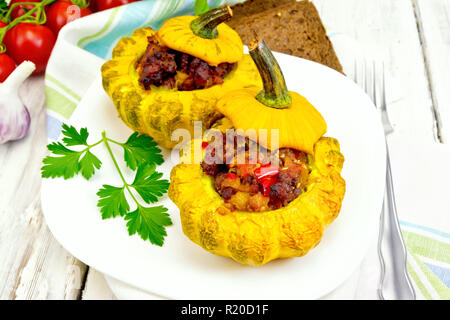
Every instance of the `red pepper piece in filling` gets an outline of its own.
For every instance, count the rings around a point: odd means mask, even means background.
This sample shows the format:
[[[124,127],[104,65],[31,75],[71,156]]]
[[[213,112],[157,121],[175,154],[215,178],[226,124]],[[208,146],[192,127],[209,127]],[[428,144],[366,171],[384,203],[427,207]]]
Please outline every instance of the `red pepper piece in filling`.
[[[277,181],[277,179],[272,177],[271,178],[267,178],[262,181],[261,184],[263,189],[263,193],[264,197],[270,197],[271,190],[271,186],[275,184]]]
[[[258,180],[258,182],[260,182],[267,179],[268,178],[274,178],[275,180],[278,175],[280,171],[280,167],[273,165],[269,163],[260,167],[253,171]]]
[[[236,180],[235,179],[239,177],[235,174],[233,173],[227,173],[225,176],[226,179]]]
[[[206,149],[206,147],[210,144],[208,142],[204,141],[202,143],[202,149]]]

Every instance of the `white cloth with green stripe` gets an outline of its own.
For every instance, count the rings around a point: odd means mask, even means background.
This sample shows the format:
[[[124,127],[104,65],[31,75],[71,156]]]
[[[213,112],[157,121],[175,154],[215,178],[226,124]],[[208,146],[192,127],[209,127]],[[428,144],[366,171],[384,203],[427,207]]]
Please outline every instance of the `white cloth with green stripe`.
[[[121,37],[130,35],[137,28],[148,26],[158,29],[164,20],[170,17],[185,14],[193,14],[194,5],[192,0],[149,0],[136,3],[102,12],[74,21],[62,29],[49,62],[45,76],[48,138],[55,141],[60,135],[62,123],[68,121],[87,90],[98,75],[101,65],[110,57],[112,49]],[[412,147],[408,150],[421,150],[413,162],[404,159],[404,152],[392,151],[394,176],[399,199],[410,199],[417,202],[413,210],[406,210],[412,206],[406,203],[398,203],[402,229],[409,253],[409,271],[419,299],[450,299],[450,203],[442,192],[447,190],[442,177],[450,175],[449,168],[446,175],[436,171],[437,165],[430,166],[427,155],[423,150],[429,147],[425,145],[420,148]],[[329,296],[329,298],[348,299],[375,299],[379,272],[379,266],[376,254],[376,240],[361,267],[350,280]],[[436,198],[420,202],[420,194],[424,194],[426,187],[410,181],[413,176],[417,177],[417,172],[427,173],[422,179],[432,178],[430,185],[443,186],[441,193],[436,192]],[[446,159],[446,164],[442,163],[440,168],[446,168],[450,158],[450,153],[437,147],[429,152],[439,153],[439,159]],[[334,33],[330,36],[335,44],[338,53],[345,53],[345,48],[339,47],[340,43],[345,43],[341,34]],[[211,7],[227,2],[231,4],[239,1],[209,0]],[[420,163],[420,168],[404,166],[405,162],[411,165]]]

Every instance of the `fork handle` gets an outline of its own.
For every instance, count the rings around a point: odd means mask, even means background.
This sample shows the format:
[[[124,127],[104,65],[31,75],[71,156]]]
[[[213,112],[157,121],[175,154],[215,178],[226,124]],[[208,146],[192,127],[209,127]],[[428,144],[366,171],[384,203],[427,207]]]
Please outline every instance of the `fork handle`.
[[[386,187],[383,207],[380,218],[379,240],[378,245],[378,251],[381,267],[381,275],[378,290],[379,299],[408,300],[415,300],[415,293],[410,279],[407,270],[406,262],[407,258],[407,252],[403,240],[397,214],[394,193],[389,152],[386,146],[387,163],[386,176]]]

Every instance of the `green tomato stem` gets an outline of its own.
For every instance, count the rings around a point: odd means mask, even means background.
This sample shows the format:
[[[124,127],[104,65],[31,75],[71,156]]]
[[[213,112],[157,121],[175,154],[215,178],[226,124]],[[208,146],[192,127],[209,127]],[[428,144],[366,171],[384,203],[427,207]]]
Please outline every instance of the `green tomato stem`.
[[[90,1],[82,0],[71,0],[72,3],[77,6],[81,8],[85,8],[89,6],[90,5]]]

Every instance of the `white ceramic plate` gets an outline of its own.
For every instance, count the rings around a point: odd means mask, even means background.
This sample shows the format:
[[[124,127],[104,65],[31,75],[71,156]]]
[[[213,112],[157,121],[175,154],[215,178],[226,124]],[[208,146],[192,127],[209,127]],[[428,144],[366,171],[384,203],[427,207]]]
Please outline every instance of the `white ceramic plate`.
[[[58,179],[44,179],[42,183],[42,208],[48,224],[56,239],[72,254],[85,263],[107,275],[160,297],[179,299],[316,299],[330,292],[346,280],[360,263],[373,237],[382,202],[385,172],[385,150],[383,130],[378,115],[371,101],[359,87],[343,75],[319,64],[283,54],[275,54],[284,72],[289,89],[303,94],[321,112],[328,124],[328,131],[326,135],[338,138],[346,160],[342,174],[347,183],[347,190],[340,215],[327,229],[320,244],[304,257],[274,261],[262,267],[243,266],[229,259],[213,255],[194,244],[183,234],[177,208],[166,196],[160,203],[168,207],[174,225],[167,229],[168,235],[162,248],[141,240],[138,236],[129,236],[123,218],[103,220],[96,206],[97,200],[96,191],[104,184],[120,185],[120,180],[103,145],[93,150],[103,163],[102,169],[89,182],[80,177],[68,180]],[[71,118],[70,123],[78,128],[85,127],[89,129],[91,142],[96,140],[104,129],[113,138],[125,141],[132,132],[118,118],[114,106],[102,89],[100,76],[89,90]],[[159,169],[168,178],[173,164],[168,156],[166,161]],[[124,168],[130,181],[133,176]]]

